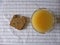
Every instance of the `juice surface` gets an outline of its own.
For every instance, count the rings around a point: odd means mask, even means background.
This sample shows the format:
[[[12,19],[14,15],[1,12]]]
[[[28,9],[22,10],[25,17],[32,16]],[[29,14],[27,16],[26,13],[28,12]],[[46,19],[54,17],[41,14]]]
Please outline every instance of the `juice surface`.
[[[54,23],[54,17],[52,13],[45,9],[40,9],[42,10],[38,9],[40,10],[35,11],[32,17],[32,25],[35,30],[39,32],[44,33],[51,29]]]

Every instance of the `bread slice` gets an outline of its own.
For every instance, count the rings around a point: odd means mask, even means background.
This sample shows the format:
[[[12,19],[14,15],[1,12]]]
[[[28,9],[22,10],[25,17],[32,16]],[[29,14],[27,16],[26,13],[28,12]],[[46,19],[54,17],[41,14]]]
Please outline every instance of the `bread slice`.
[[[24,25],[25,27],[26,20],[27,20],[25,16],[14,15],[10,23],[11,26],[19,30],[23,29]]]

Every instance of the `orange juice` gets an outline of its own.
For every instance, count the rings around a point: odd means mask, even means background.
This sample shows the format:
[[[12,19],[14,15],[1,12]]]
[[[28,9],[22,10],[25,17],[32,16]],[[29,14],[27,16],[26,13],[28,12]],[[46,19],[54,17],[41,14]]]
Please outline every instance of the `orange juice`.
[[[53,26],[54,22],[54,18],[53,14],[46,9],[39,9],[35,11],[32,17],[32,25],[35,30],[39,32],[44,33],[50,30]]]

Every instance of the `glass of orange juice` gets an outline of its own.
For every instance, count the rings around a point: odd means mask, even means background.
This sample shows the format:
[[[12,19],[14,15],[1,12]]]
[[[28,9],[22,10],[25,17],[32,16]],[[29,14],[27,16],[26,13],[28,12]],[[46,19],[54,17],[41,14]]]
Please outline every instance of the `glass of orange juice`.
[[[53,13],[47,9],[45,8],[39,8],[41,9],[37,9],[33,14],[31,20],[32,18],[32,25],[33,27],[36,31],[41,33],[45,33],[49,31],[53,28],[54,24],[54,18],[55,20]]]

